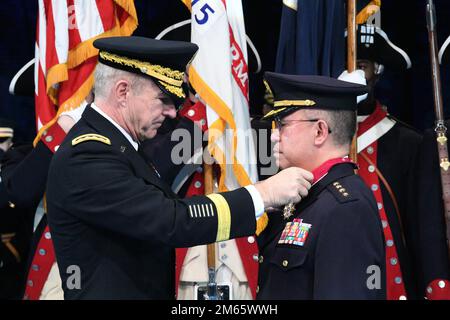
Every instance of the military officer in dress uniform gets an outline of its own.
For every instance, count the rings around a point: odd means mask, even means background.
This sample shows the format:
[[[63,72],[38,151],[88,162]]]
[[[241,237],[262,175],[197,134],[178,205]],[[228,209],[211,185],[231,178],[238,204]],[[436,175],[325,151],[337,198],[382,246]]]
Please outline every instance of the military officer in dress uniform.
[[[417,238],[416,225],[414,221],[417,214],[416,202],[417,197],[415,177],[418,150],[422,138],[420,133],[410,126],[389,114],[387,106],[381,104],[375,95],[375,88],[385,69],[401,73],[411,68],[411,61],[406,52],[391,42],[385,32],[381,29],[372,25],[360,25],[358,31],[357,41],[358,46],[357,51],[358,58],[357,63],[358,70],[354,74],[360,78],[357,82],[366,81],[369,88],[368,96],[358,103],[358,122],[357,139],[359,174],[371,189],[376,199],[380,219],[382,223],[385,239],[387,300],[417,299],[417,295],[415,266],[413,262],[414,249]],[[339,79],[346,80],[348,75],[344,73]]]
[[[298,201],[307,194],[311,173],[298,167],[285,170],[265,181],[229,192],[180,200],[148,165],[138,151],[140,141],[152,138],[166,117],[175,118],[175,105],[180,105],[186,97],[182,86],[184,69],[197,50],[197,45],[184,42],[156,40],[139,37],[114,37],[96,40],[93,45],[99,49],[99,61],[95,73],[95,100],[85,111],[81,119],[71,130],[53,158],[49,172],[47,192],[49,222],[66,299],[174,299],[174,247],[190,246],[224,240],[240,236],[252,235],[255,231],[255,218],[261,215],[265,208]],[[287,188],[275,189],[274,185],[285,185]]]
[[[356,128],[356,97],[366,92],[367,87],[322,76],[310,76],[288,75],[266,72],[265,76],[274,94],[274,110],[266,115],[265,119],[274,119],[277,128],[272,135],[275,157],[280,168],[303,167],[313,172],[314,179],[309,194],[297,206],[289,205],[284,207],[282,212],[270,212],[268,225],[258,238],[260,253],[259,291],[257,299],[385,299],[384,272],[384,239],[375,201],[370,190],[355,173],[356,166],[348,157],[350,144]]]

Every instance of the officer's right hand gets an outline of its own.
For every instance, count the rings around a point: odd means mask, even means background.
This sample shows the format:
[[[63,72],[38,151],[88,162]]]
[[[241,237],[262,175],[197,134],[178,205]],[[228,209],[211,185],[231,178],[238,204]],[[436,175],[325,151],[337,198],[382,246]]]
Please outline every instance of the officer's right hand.
[[[265,209],[272,207],[279,207],[291,203],[298,203],[303,198],[307,196],[308,191],[311,187],[311,183],[313,179],[313,174],[310,172],[300,168],[292,167],[283,170],[277,174],[263,181],[256,183],[255,186],[259,192],[263,200]]]

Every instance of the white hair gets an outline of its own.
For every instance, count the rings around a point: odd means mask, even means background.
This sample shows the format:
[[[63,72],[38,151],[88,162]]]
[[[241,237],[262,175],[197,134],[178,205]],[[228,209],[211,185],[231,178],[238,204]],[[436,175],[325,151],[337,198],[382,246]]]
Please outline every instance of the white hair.
[[[107,98],[114,84],[121,79],[125,79],[129,81],[133,89],[138,89],[143,82],[143,78],[133,73],[126,71],[114,68],[104,64],[98,63],[95,70],[94,77],[94,89],[93,87],[95,97],[101,98],[102,99]]]

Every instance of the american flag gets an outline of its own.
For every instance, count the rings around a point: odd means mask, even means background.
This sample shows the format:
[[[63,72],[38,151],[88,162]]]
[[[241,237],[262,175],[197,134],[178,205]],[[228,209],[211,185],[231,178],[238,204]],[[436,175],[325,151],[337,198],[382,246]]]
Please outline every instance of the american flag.
[[[37,23],[35,57],[35,98],[36,122],[38,133],[35,142],[39,139],[42,133],[54,123],[61,112],[77,108],[89,93],[93,84],[93,72],[96,65],[98,50],[93,47],[92,43],[96,38],[112,36],[130,36],[137,26],[137,16],[133,0],[38,0],[39,9]]]

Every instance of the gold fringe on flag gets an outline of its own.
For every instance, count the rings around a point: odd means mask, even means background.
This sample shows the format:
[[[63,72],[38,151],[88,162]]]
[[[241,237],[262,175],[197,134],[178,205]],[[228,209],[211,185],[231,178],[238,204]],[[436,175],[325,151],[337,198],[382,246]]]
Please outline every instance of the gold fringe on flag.
[[[265,213],[257,220],[256,229],[256,235],[259,236],[262,232],[267,227],[269,219],[267,213]]]
[[[57,90],[54,89],[53,86],[54,85],[67,80],[68,78],[68,73],[67,64],[63,63],[62,64],[58,64],[53,66],[47,71],[46,82],[46,91],[47,95],[49,95],[53,102],[57,100]]]
[[[191,10],[191,0],[181,0],[189,10],[190,12]]]
[[[42,127],[34,140],[34,146],[38,143],[43,132],[54,124],[62,112],[72,110],[78,107],[91,91],[94,81],[93,73],[91,73],[83,84],[74,92],[72,96],[65,101],[58,101],[58,90],[53,87],[54,85],[68,80],[68,70],[74,68],[83,63],[88,59],[97,55],[99,51],[92,45],[96,39],[113,36],[130,36],[138,26],[138,18],[133,0],[115,0],[114,2],[130,15],[121,26],[116,16],[116,26],[109,30],[99,35],[81,43],[68,52],[67,63],[55,65],[47,71],[46,84],[46,88],[47,94],[54,104],[59,106],[56,116]]]

